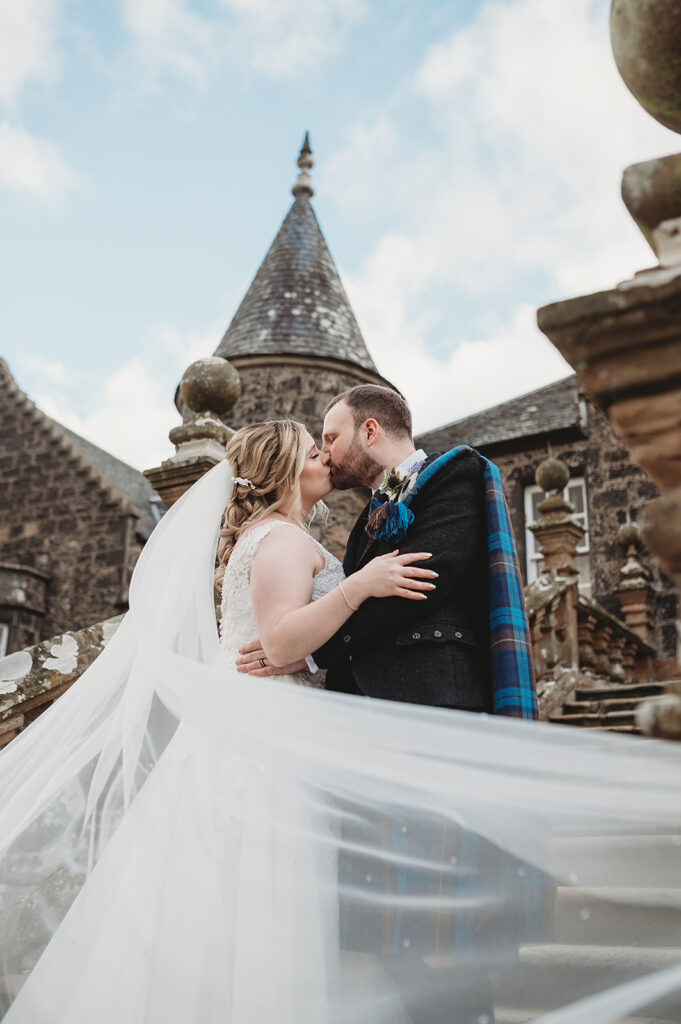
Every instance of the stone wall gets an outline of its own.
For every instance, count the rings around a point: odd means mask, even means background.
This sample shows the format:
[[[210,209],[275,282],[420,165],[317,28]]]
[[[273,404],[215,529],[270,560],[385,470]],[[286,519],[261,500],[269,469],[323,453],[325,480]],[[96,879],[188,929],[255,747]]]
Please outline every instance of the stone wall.
[[[89,465],[55,422],[39,412],[5,374],[0,381],[0,479],[2,483],[0,502],[0,622],[10,625],[9,651],[15,651],[67,630],[76,630],[115,615],[126,607],[129,575],[142,547],[136,535],[137,512]],[[33,592],[39,584],[44,589],[39,601]]]
[[[572,477],[583,476],[586,484],[593,599],[610,613],[621,618],[621,610],[615,592],[619,584],[619,570],[622,563],[615,542],[616,529],[629,518],[635,521],[644,506],[658,494],[657,488],[633,461],[627,449],[616,438],[606,418],[595,405],[587,402],[587,420],[582,432],[574,431],[562,440],[557,435],[519,439],[477,448],[499,466],[512,519],[523,574],[526,564],[524,488],[533,484],[536,469],[549,453],[558,458],[568,465]],[[672,583],[659,569],[654,558],[643,551],[642,559],[652,578],[656,591],[653,615],[655,632],[653,642],[659,658],[675,658],[677,601]],[[438,437],[439,446],[447,439],[450,447],[469,440],[457,433],[455,423],[451,438]]]

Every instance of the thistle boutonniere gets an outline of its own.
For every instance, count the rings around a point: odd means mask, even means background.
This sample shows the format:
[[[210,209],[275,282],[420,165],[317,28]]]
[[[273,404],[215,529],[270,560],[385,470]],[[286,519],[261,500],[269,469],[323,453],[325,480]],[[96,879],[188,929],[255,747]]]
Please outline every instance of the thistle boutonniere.
[[[413,488],[423,464],[421,461],[408,472],[401,472],[394,468],[386,472],[382,483],[372,499],[365,531],[372,540],[382,540],[390,542],[398,542],[403,538],[414,519],[413,512],[404,504],[404,500]]]
[[[379,488],[379,493],[383,493],[387,495],[389,500],[399,502],[403,500],[412,488],[418,475],[418,468],[409,473],[402,473],[398,470],[394,468],[385,472],[383,481]]]

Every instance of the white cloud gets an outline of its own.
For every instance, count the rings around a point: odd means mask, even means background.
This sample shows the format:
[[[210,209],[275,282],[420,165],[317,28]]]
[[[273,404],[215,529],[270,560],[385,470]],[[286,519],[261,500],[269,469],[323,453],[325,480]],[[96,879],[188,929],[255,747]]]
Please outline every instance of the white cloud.
[[[58,207],[70,191],[82,183],[82,179],[66,164],[56,147],[48,141],[37,137],[6,120],[0,122],[0,188],[25,192],[49,206]]]
[[[351,27],[366,16],[367,6],[365,0],[222,0],[223,5],[234,17],[239,50],[246,61],[253,69],[272,77],[294,77],[314,65],[319,65],[326,57],[340,49]]]
[[[340,208],[391,224],[349,279],[349,292],[378,368],[404,390],[417,410],[423,409],[422,429],[564,376],[570,369],[537,332],[527,282],[537,282],[536,303],[609,287],[655,259],[625,211],[619,195],[621,172],[627,164],[678,148],[678,138],[651,120],[635,102],[617,74],[609,48],[606,4],[601,0],[549,3],[545,0],[487,0],[468,24],[429,48],[412,82],[412,103],[420,104],[425,142],[415,151],[413,133],[401,135],[398,117],[365,116],[322,171]],[[465,303],[476,329],[460,328],[456,309]],[[458,411],[446,410],[446,393],[451,393]]]
[[[85,381],[77,375],[61,381],[43,367],[42,378],[40,361],[31,369],[24,360],[23,364],[30,373],[29,390],[39,408],[74,431],[138,469],[152,468],[175,453],[168,437],[169,429],[181,421],[173,403],[174,392],[183,372],[190,363],[212,353],[225,325],[221,325],[184,333],[169,325],[158,325],[149,331],[139,354],[126,362],[104,380]]]
[[[185,0],[123,0],[123,21],[132,38],[134,51],[144,69],[146,76],[152,79],[162,73],[168,73],[190,81],[199,86],[206,85],[208,73],[216,57],[216,48],[213,36],[213,26],[209,20],[191,11]]]
[[[654,122],[637,105],[618,76],[609,49],[606,8],[600,0],[573,0],[568,4],[548,4],[543,0],[494,0],[484,5],[472,23],[429,51],[416,77],[415,90],[427,100],[443,128],[443,155],[452,169],[451,186],[445,190],[452,219],[464,214],[457,242],[476,277],[482,269],[485,279],[493,279],[494,268],[541,272],[553,276],[559,290],[606,286],[653,258],[622,206],[618,186],[624,165],[676,147],[674,135]]]
[[[31,80],[50,84],[57,75],[59,62],[55,46],[56,27],[63,0],[22,0],[18,2],[0,3],[0,103],[10,108],[15,107],[22,91]],[[57,149],[51,142],[33,135],[15,122],[6,119],[0,122],[0,188],[23,192],[52,207],[60,206],[68,192],[81,182],[79,176],[69,168]]]
[[[53,79],[57,66],[57,58],[54,48],[54,32],[57,15],[63,0],[8,0],[0,5],[0,102],[9,103],[14,101],[27,81],[33,79],[48,82]]]
[[[429,317],[415,301],[406,262],[394,267],[388,254],[399,253],[400,246],[395,244],[383,251],[384,260],[375,262],[367,274],[354,276],[348,280],[349,292],[379,370],[405,395],[413,411],[415,432],[420,432],[457,419],[526,392],[571,373],[572,369],[537,328],[535,307],[527,304],[517,306],[510,321],[505,323],[490,315],[485,335],[474,340],[458,337],[456,347],[443,357],[434,354],[426,342],[433,332]]]
[[[133,51],[146,78],[152,81],[165,74],[189,81],[198,86],[205,86],[224,60],[269,77],[294,77],[315,66],[341,47],[351,27],[365,16],[367,9],[366,0],[222,0],[211,16],[192,10],[190,0],[123,0],[123,21],[132,39]]]

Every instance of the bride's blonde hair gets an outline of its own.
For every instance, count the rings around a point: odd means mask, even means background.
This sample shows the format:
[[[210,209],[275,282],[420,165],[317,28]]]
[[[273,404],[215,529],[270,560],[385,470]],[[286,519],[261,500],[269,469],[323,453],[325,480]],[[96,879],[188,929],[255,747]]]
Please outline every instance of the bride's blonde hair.
[[[216,586],[221,583],[230,556],[242,532],[249,527],[277,511],[285,511],[287,516],[297,519],[303,519],[299,479],[306,461],[307,433],[303,425],[293,420],[283,419],[253,424],[237,431],[226,445],[226,456],[235,477],[250,481],[250,485],[236,482],[232,496],[225,510],[219,536],[217,552],[218,566],[215,577]]]

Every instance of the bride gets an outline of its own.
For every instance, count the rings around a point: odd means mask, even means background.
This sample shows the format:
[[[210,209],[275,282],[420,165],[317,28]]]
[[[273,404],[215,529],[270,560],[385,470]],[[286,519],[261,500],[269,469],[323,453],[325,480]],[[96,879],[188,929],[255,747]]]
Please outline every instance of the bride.
[[[227,445],[226,457],[236,473],[234,495],[226,510],[218,544],[219,580],[223,580],[221,643],[231,664],[236,660],[238,648],[259,635],[271,665],[282,666],[282,674],[304,685],[317,685],[306,666],[305,657],[333,635],[366,598],[396,596],[421,601],[427,591],[435,588],[435,572],[412,565],[431,556],[427,553],[401,555],[397,552],[374,559],[346,580],[340,562],[311,537],[304,527],[318,504],[332,489],[328,460],[302,425],[285,419],[244,428]]]
[[[564,981],[564,964],[547,941],[533,959],[518,955],[518,942],[537,941],[537,933],[518,934],[519,912],[560,891],[586,895],[598,885],[603,905],[615,908],[623,887],[637,894],[626,928],[653,905],[658,883],[681,887],[676,840],[681,834],[678,794],[681,759],[676,745],[585,735],[578,730],[326,693],[303,657],[335,632],[361,602],[374,595],[422,601],[434,584],[423,554],[381,556],[350,577],[306,531],[304,521],[331,488],[326,460],[302,425],[278,420],[239,431],[229,442],[226,459],[198,482],[164,517],[142,553],[131,586],[130,611],[102,655],[64,695],[0,754],[0,970],[5,1024],[236,1024],[491,1024],[489,1013],[473,1018],[460,994],[475,971],[493,969],[499,1018],[604,1024],[660,999],[678,999],[681,969],[654,955],[634,981],[594,953],[605,941],[584,907],[570,923],[571,947],[584,949],[589,970]],[[243,676],[233,666],[239,648],[257,634],[278,674],[264,680]],[[645,918],[650,947],[665,947],[664,922]],[[220,634],[216,629],[213,584],[216,544],[221,582]],[[616,868],[617,888],[603,897],[601,889]]]

